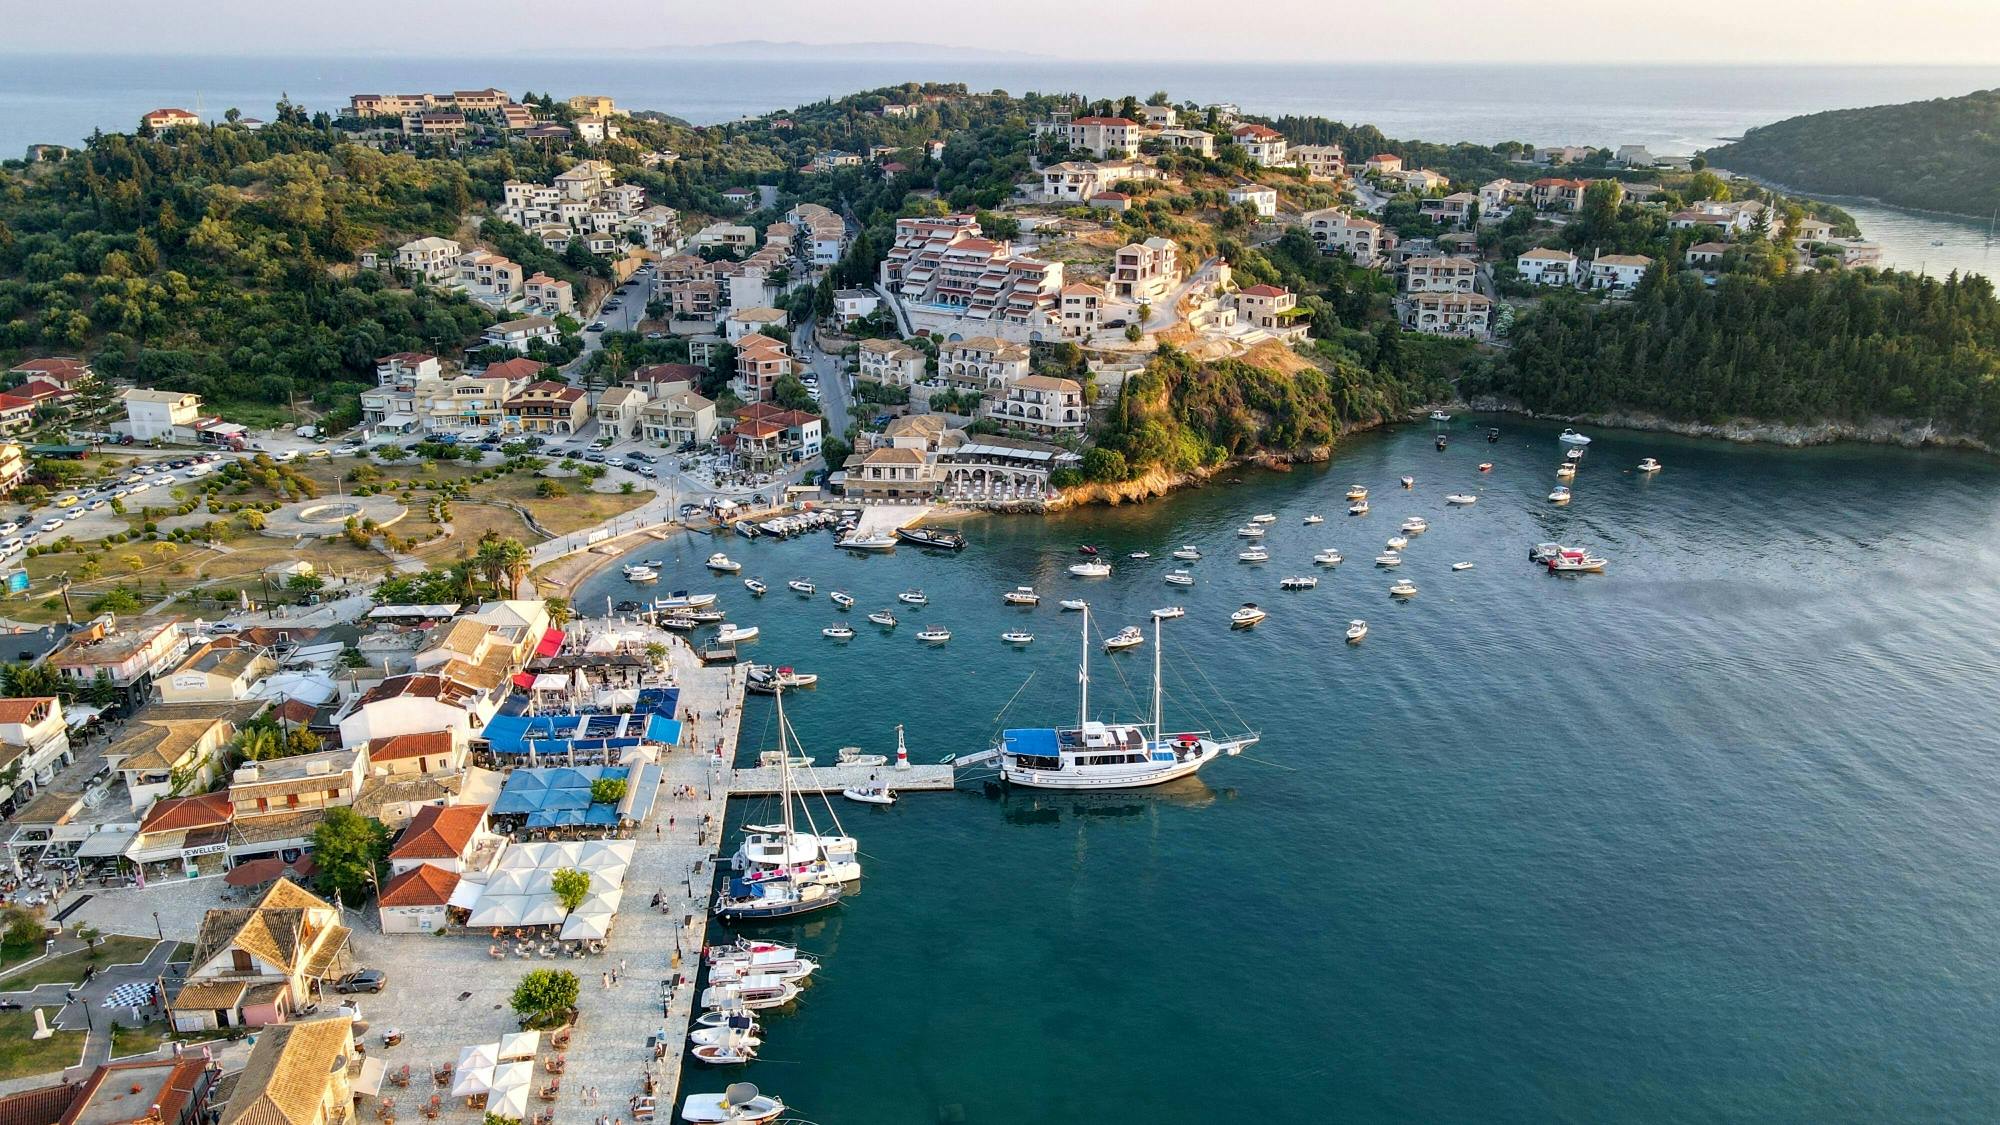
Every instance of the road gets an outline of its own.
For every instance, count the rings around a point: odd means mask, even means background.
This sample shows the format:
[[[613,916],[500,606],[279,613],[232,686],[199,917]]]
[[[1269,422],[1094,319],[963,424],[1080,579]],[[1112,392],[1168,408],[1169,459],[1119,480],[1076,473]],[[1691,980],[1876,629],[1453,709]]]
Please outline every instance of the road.
[[[828,436],[839,436],[845,433],[851,418],[851,392],[843,364],[838,357],[825,354],[814,345],[812,338],[813,321],[794,329],[792,344],[794,355],[801,358],[819,379],[820,395],[819,404],[825,418],[824,432]]]
[[[649,267],[638,272],[622,286],[610,293],[589,320],[582,335],[584,349],[577,357],[561,368],[566,375],[573,375],[587,362],[591,354],[600,349],[603,337],[610,333],[636,331],[645,317],[645,308],[651,293],[652,272]],[[587,326],[600,323],[605,326],[602,332],[589,331]],[[618,309],[604,308],[613,300],[621,302]]]

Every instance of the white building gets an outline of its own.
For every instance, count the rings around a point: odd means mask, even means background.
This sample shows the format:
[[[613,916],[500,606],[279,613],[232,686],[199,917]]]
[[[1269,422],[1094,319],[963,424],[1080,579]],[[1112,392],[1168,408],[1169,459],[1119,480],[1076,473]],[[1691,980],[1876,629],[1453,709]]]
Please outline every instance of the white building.
[[[1275,189],[1257,184],[1241,184],[1228,189],[1227,198],[1232,205],[1249,204],[1255,208],[1258,215],[1265,217],[1273,217],[1277,214],[1278,194]]]
[[[1254,164],[1261,166],[1278,166],[1286,163],[1289,146],[1283,135],[1266,126],[1248,123],[1234,127],[1230,132],[1232,138]]]
[[[1654,263],[1647,255],[1601,255],[1592,261],[1590,268],[1589,281],[1592,288],[1603,289],[1615,292],[1629,291],[1637,286]]]
[[[1374,263],[1383,253],[1383,227],[1375,221],[1349,215],[1337,207],[1309,212],[1303,216],[1306,231],[1323,253],[1343,253],[1358,263]]]
[[[857,349],[857,378],[891,386],[912,386],[924,380],[927,373],[927,359],[924,353],[913,347],[894,340],[870,339],[861,342]]]
[[[559,341],[560,335],[555,322],[546,317],[532,316],[496,324],[488,327],[482,335],[483,345],[505,347],[517,352],[526,353],[532,341],[539,340],[552,345]]]
[[[1178,248],[1174,241],[1156,236],[1141,243],[1128,244],[1115,252],[1111,270],[1109,290],[1113,296],[1132,301],[1151,302],[1168,296],[1180,277],[1177,258]]]
[[[200,416],[202,398],[197,394],[138,388],[125,391],[123,397],[129,430],[135,441],[173,440],[177,430],[190,428]]]
[[[1344,153],[1340,145],[1292,145],[1288,153],[1291,164],[1304,168],[1311,180],[1338,180],[1345,176]]]
[[[461,245],[452,239],[432,236],[409,241],[398,248],[395,260],[396,265],[410,274],[438,283],[448,282],[456,277],[459,259],[463,252]]]
[[[1044,437],[1081,433],[1087,422],[1087,410],[1080,384],[1072,380],[1038,375],[1027,375],[1006,384],[1004,397],[988,400],[987,415],[1003,426],[1026,430]]]
[[[1407,262],[1405,268],[1406,290],[1412,293],[1451,291],[1470,292],[1476,289],[1477,264],[1471,259],[1460,257],[1438,257],[1434,258],[1414,258]]]
[[[1523,279],[1532,284],[1552,286],[1567,286],[1575,284],[1578,274],[1578,260],[1574,254],[1554,248],[1538,247],[1523,253],[1517,260],[1517,270]]]

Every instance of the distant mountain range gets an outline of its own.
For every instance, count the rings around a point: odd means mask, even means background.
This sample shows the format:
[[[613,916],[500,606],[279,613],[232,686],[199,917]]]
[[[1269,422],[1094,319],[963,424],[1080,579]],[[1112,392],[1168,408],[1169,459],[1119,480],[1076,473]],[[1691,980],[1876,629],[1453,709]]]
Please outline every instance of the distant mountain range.
[[[837,59],[843,60],[930,61],[1019,61],[1044,59],[1048,56],[1023,51],[914,42],[874,42],[812,43],[793,41],[746,40],[712,44],[678,44],[612,49],[608,53],[665,57],[695,57],[715,59],[766,60]]]

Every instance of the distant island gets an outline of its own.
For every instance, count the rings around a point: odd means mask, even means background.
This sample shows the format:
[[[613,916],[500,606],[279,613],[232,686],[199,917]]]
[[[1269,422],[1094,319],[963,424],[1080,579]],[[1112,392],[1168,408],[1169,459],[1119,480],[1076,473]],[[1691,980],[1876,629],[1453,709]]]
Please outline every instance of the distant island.
[[[1983,90],[1960,97],[1808,114],[1753,129],[1739,140],[1704,152],[1704,157],[1714,165],[1803,191],[1868,197],[1896,206],[1987,218],[2000,211],[2000,90]]]
[[[907,41],[819,42],[743,40],[712,44],[668,44],[599,50],[592,53],[669,57],[694,57],[710,60],[796,60],[807,57],[820,60],[941,61],[1030,61],[1048,58],[1028,51]]]

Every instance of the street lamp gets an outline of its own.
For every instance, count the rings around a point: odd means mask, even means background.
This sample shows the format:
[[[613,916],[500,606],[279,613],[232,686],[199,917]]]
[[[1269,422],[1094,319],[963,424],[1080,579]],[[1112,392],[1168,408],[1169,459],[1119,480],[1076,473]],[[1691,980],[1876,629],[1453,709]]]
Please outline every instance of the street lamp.
[[[154,910],[152,917],[156,925],[156,933],[160,941],[164,943],[164,936],[159,913]]]

